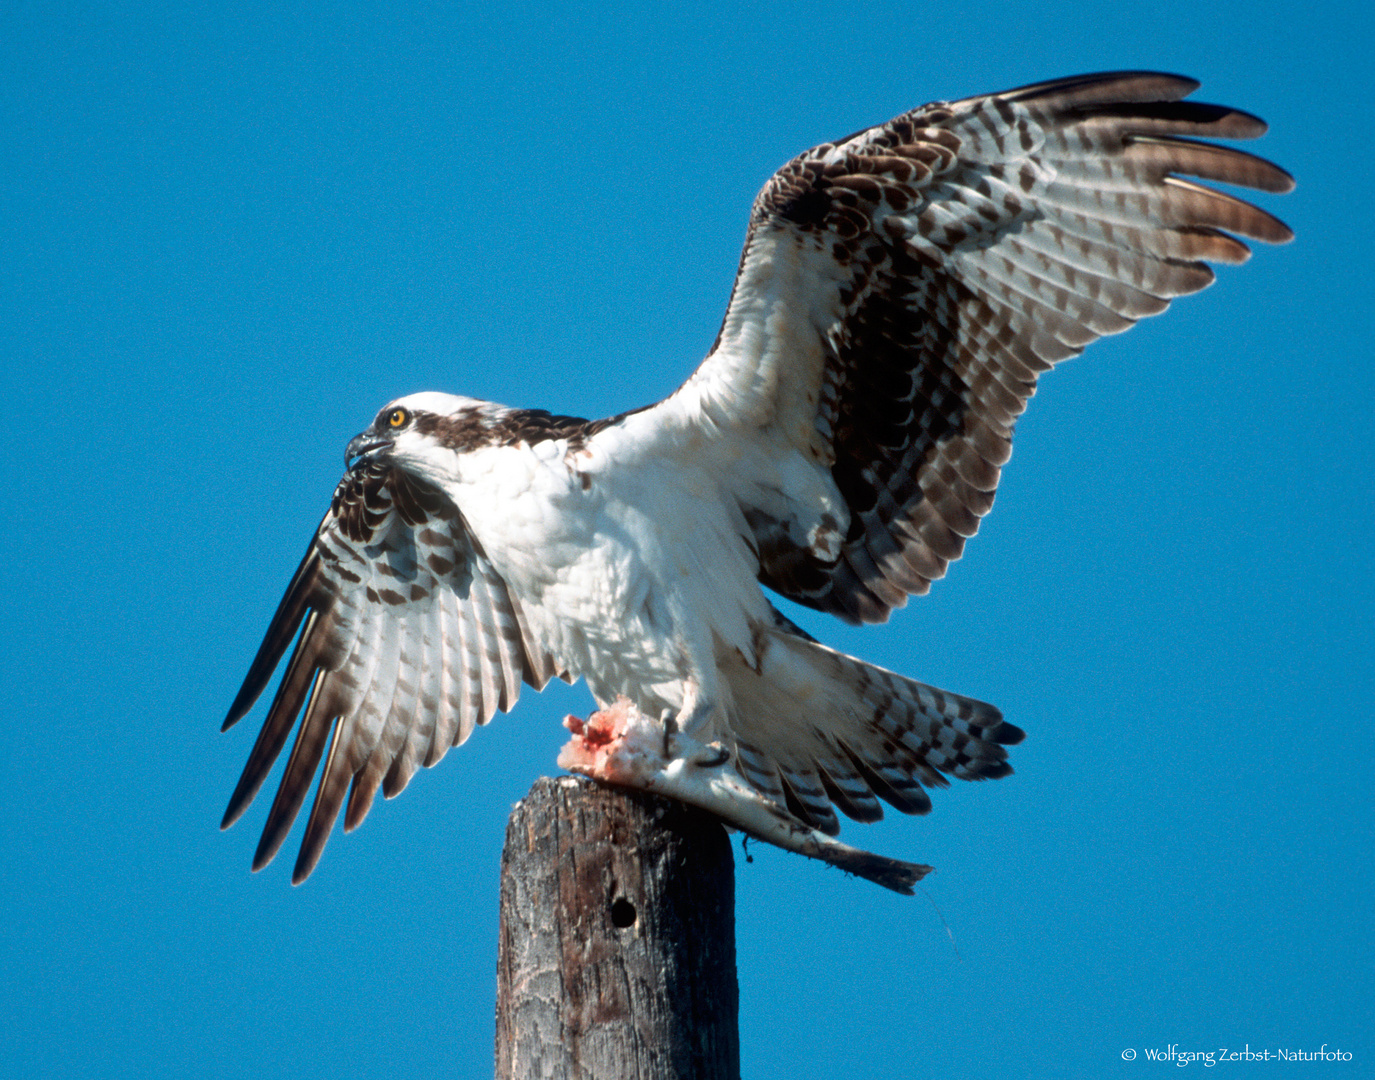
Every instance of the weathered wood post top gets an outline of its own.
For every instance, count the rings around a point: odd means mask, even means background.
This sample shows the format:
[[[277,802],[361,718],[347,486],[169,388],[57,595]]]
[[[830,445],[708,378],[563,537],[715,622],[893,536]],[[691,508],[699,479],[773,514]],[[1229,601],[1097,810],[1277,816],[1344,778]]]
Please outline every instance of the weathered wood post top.
[[[733,859],[726,831],[712,815],[669,799],[601,786],[579,777],[540,780],[511,813],[502,860],[496,1042],[497,1080],[739,1080],[738,991],[735,968]]]

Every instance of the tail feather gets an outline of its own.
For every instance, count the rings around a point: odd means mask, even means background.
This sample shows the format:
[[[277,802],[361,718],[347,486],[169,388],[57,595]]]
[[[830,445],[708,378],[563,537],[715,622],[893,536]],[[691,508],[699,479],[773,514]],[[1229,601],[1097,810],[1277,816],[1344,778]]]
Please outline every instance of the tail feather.
[[[839,833],[839,823],[820,777],[812,770],[791,768],[778,761],[773,755],[738,737],[736,743],[736,760],[740,773],[758,792],[778,805],[784,806],[800,821],[829,835]]]
[[[883,816],[882,806],[860,774],[836,759],[818,767],[818,775],[833,805],[853,820],[867,822],[880,820]]]
[[[920,815],[930,812],[932,805],[930,798],[915,777],[916,770],[904,762],[886,765],[870,761],[841,741],[840,748],[853,764],[874,793],[885,802],[904,813],[915,815]],[[943,778],[926,770],[938,785],[946,784]]]
[[[926,788],[947,786],[949,776],[966,780],[994,779],[1012,773],[1005,747],[1020,742],[1025,735],[990,704],[934,688],[838,652],[807,637],[780,618],[780,625],[762,635],[758,672],[742,665],[728,674],[733,698],[731,720],[740,772],[757,790],[812,827],[832,835],[840,828],[832,806],[857,821],[873,821],[883,816],[879,798],[906,814],[924,814],[932,808]]]
[[[790,813],[806,824],[830,836],[838,835],[840,828],[839,822],[817,774],[791,770],[783,774],[783,787],[786,805]]]

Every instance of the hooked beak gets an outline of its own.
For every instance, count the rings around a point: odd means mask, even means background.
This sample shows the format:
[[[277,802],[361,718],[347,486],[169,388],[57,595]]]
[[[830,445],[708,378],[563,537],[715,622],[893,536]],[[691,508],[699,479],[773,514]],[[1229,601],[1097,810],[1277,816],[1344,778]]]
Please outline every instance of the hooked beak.
[[[349,442],[345,455],[346,467],[350,470],[376,458],[380,453],[393,445],[393,440],[388,436],[369,430],[358,435]]]

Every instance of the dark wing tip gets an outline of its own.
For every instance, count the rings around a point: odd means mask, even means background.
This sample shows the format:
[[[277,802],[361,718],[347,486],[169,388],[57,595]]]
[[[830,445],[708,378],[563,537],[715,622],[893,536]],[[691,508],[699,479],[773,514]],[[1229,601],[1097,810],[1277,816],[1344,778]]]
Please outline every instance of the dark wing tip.
[[[333,722],[333,734],[318,784],[315,802],[309,817],[291,879],[293,885],[299,885],[307,879],[318,864],[343,802],[343,798],[351,776],[347,762],[347,754],[341,753],[346,722],[337,716]]]
[[[221,831],[227,830],[238,821],[252,801],[253,796],[257,791],[245,797],[237,787],[223,816],[219,827]],[[240,780],[240,787],[244,786]]]
[[[996,728],[991,730],[986,736],[989,741],[1005,746],[1020,744],[1027,733],[1019,727],[1008,722],[1004,721]]]
[[[296,739],[254,857],[252,869],[257,871],[272,861],[284,842],[306,797],[336,720],[321,704],[320,686],[326,673],[319,670],[314,678]]]
[[[1212,133],[1221,138],[1246,139],[1259,138],[1268,132],[1268,123],[1260,117],[1247,111],[1228,106],[1217,105],[1199,101],[1184,103],[1195,121],[1206,123],[1216,130]]]
[[[264,833],[257,846],[251,866],[251,872],[256,873],[266,867],[274,858],[280,846],[280,840],[274,845],[268,845],[268,834]]]
[[[309,547],[285,592],[240,689],[233,702],[221,727],[221,732],[227,731],[249,712],[269,682],[281,659],[294,638],[315,594],[320,568],[320,558],[314,536]]]
[[[1178,100],[1197,90],[1202,84],[1189,76],[1146,70],[1124,70],[1084,74],[1031,84],[995,95],[1004,99],[1023,102],[1050,98],[1058,105],[1104,104],[1129,101]]]
[[[292,886],[300,886],[311,874],[317,865],[323,851],[324,844],[323,840],[309,848],[303,843],[292,873],[291,882]]]
[[[311,610],[306,618],[294,651],[265,720],[238,782],[222,821],[221,828],[227,828],[239,819],[257,795],[284,746],[303,704],[314,696],[323,673],[317,670],[316,661],[324,644],[315,633],[319,617],[317,611]]]

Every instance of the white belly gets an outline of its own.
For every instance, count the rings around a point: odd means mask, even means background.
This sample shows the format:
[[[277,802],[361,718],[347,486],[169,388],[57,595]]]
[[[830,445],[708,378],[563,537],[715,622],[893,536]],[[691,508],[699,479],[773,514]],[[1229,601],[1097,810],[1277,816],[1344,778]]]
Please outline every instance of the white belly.
[[[742,523],[722,497],[712,472],[675,461],[670,469],[650,462],[618,467],[593,455],[566,460],[562,441],[553,441],[535,446],[497,447],[465,455],[462,482],[450,490],[474,533],[522,605],[531,632],[571,675],[585,677],[597,701],[607,705],[623,693],[649,715],[682,708],[687,682],[709,697],[719,696],[716,660],[723,651],[737,650],[752,659],[753,625],[768,621],[768,605],[756,580],[757,562],[741,534]]]

